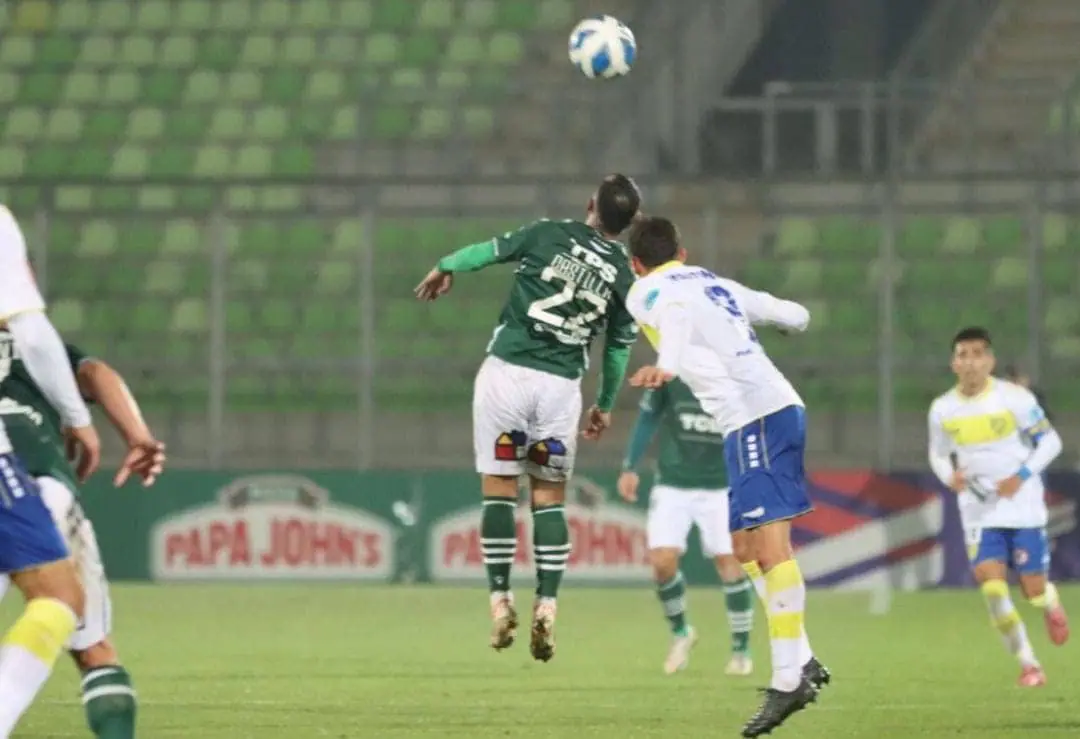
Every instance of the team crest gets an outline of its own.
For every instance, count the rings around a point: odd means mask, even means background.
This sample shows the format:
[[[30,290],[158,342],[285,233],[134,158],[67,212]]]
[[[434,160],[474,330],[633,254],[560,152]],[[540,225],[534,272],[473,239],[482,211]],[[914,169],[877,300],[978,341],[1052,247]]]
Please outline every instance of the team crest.
[[[512,431],[500,434],[495,441],[494,450],[494,456],[497,461],[520,461],[524,456],[524,451],[526,440],[526,434],[522,431]]]
[[[1026,565],[1030,559],[1030,556],[1027,550],[1018,548],[1014,553],[1014,563],[1016,567],[1022,567]]]
[[[540,466],[551,467],[557,467],[561,466],[566,457],[567,451],[564,443],[557,439],[548,438],[537,442],[530,447],[528,457],[530,461]]]

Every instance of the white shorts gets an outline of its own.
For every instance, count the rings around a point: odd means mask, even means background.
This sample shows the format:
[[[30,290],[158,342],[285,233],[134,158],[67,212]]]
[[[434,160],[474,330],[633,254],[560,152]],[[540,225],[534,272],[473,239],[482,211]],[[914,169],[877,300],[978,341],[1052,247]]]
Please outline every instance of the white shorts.
[[[703,551],[709,557],[733,553],[732,538],[729,529],[729,490],[680,489],[657,484],[650,490],[649,507],[647,521],[647,541],[649,549],[670,548],[685,552],[689,534],[692,527],[697,526]]]
[[[580,382],[508,363],[490,355],[484,361],[475,379],[473,402],[473,425],[476,471],[482,474],[513,476],[527,474],[544,480],[561,481],[569,478],[573,470],[582,404]]]
[[[74,494],[62,483],[52,478],[42,477],[37,479],[43,499],[65,539],[78,568],[85,594],[85,607],[82,621],[66,646],[68,650],[80,652],[104,640],[111,632],[112,605],[105,573],[92,524],[85,516]],[[10,579],[4,575],[0,585],[0,599],[10,586]]]

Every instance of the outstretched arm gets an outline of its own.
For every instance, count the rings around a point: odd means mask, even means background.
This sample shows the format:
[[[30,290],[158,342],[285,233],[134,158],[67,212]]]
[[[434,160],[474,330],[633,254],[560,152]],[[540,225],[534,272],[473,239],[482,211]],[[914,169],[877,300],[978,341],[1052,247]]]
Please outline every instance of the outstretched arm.
[[[743,286],[743,293],[738,300],[746,312],[748,320],[753,324],[767,324],[774,325],[786,330],[802,332],[807,329],[810,319],[810,313],[804,306],[796,302],[778,298],[766,292],[753,290]]]

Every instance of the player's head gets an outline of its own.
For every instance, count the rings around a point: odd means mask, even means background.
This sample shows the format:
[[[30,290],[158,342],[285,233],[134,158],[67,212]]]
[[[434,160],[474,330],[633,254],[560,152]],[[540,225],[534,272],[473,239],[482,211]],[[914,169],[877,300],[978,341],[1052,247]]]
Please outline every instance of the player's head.
[[[681,247],[678,229],[671,220],[660,217],[644,217],[635,222],[630,232],[629,243],[633,269],[639,275],[647,274],[657,267],[672,261],[685,261],[687,252]]]
[[[597,190],[587,205],[587,211],[589,218],[589,225],[610,236],[617,236],[627,229],[638,215],[641,204],[641,194],[635,182],[624,174],[613,174],[604,178]]]
[[[973,389],[978,389],[986,382],[995,367],[995,360],[990,333],[985,328],[975,326],[962,329],[953,337],[951,367],[962,386]]]

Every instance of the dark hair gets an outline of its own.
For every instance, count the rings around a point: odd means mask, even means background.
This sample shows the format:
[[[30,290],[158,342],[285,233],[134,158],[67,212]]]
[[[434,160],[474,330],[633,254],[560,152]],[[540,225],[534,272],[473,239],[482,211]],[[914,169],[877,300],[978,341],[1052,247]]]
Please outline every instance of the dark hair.
[[[985,342],[987,346],[992,346],[991,336],[988,330],[982,327],[976,326],[972,326],[961,329],[953,338],[952,343],[952,347],[954,350],[959,343],[971,341],[981,341]]]
[[[604,178],[597,191],[594,206],[603,231],[611,235],[619,235],[629,226],[637,215],[641,204],[641,193],[632,179],[622,174],[613,174]]]
[[[678,230],[673,222],[668,219],[660,217],[648,217],[638,220],[632,227],[629,238],[629,247],[631,255],[635,257],[647,268],[653,268],[676,258],[680,242]]]

